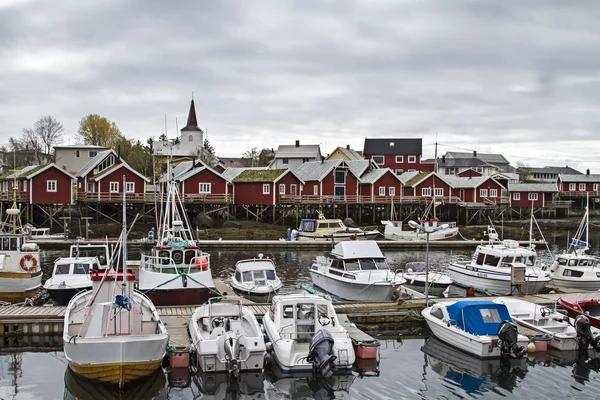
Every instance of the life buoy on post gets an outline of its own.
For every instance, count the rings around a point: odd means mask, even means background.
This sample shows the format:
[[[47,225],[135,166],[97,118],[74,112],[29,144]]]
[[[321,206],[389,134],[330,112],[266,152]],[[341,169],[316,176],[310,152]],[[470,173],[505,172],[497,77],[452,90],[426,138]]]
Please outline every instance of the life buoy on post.
[[[202,270],[207,270],[208,268],[209,263],[207,258],[203,256],[201,257],[197,257],[195,261],[197,269]]]
[[[21,258],[20,263],[20,265],[23,270],[28,272],[35,268],[37,265],[37,259],[31,254],[26,254]],[[32,265],[27,265],[30,261]]]

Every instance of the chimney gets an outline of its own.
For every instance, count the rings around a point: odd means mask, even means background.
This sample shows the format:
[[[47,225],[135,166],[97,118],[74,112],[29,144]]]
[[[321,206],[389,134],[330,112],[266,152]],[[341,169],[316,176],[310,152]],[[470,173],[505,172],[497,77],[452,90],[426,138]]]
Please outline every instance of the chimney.
[[[192,156],[192,169],[195,168],[196,162],[196,157],[194,156]]]
[[[350,145],[348,144],[347,143],[346,149],[350,150],[348,149],[350,149]]]
[[[474,150],[473,153],[473,157],[477,157],[477,151]]]
[[[324,163],[325,159],[325,158],[323,155],[321,158],[321,163]]]
[[[121,148],[119,144],[117,150],[118,159],[121,160],[120,152]]]
[[[300,146],[300,142],[301,141],[297,140],[295,142],[295,147],[299,147]]]
[[[442,155],[442,163],[445,163],[445,155]]]
[[[586,175],[590,175],[590,169],[586,169]]]

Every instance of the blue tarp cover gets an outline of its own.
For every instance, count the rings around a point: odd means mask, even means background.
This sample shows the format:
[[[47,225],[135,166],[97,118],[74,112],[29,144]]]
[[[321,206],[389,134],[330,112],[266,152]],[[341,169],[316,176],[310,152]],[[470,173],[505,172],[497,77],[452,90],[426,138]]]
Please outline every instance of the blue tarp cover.
[[[459,301],[447,307],[448,314],[451,320],[455,320],[459,328],[469,333],[476,335],[496,335],[501,322],[505,320],[512,321],[509,312],[504,304],[498,304],[491,301]]]
[[[301,232],[315,232],[316,230],[317,224],[317,220],[315,219],[302,219],[301,222],[299,230]]]

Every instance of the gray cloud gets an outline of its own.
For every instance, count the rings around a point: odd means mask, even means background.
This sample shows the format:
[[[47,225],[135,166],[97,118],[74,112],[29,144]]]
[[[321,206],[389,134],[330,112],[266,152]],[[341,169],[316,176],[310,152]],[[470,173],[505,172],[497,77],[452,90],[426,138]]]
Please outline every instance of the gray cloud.
[[[600,29],[597,23],[600,3],[593,1],[500,2],[467,0],[445,1],[340,0],[332,1],[147,1],[57,2],[13,0],[0,6],[0,142],[4,142],[43,115],[51,113],[61,120],[73,138],[79,119],[89,113],[101,113],[117,123],[127,136],[143,139],[163,133],[166,113],[171,136],[175,131],[175,116],[182,126],[193,90],[200,122],[219,154],[233,157],[253,146],[272,147],[295,140],[326,145],[325,152],[347,143],[360,150],[365,137],[423,137],[426,144],[432,144],[438,132],[441,152],[455,148],[503,152],[513,161],[524,160],[532,165],[566,164],[600,171],[598,132],[600,118],[596,112],[600,90]],[[425,146],[425,156],[433,156],[433,146]]]

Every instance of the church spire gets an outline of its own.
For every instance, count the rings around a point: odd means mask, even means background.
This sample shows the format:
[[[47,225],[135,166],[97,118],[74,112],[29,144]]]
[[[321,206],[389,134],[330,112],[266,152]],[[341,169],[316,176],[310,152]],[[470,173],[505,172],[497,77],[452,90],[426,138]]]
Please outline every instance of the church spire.
[[[197,131],[202,132],[202,131],[198,126],[196,114],[194,101],[192,97],[186,126],[180,130],[182,131],[180,132],[189,131]]]

